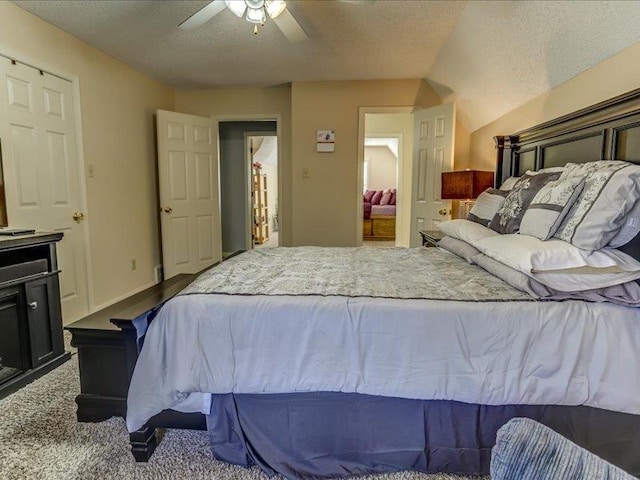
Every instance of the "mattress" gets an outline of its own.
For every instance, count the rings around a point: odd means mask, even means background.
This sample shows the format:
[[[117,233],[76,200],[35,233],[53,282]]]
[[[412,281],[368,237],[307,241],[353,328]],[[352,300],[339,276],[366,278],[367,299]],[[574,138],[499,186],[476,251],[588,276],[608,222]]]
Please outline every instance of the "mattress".
[[[244,293],[241,286],[252,281],[239,273],[253,257],[241,258],[217,270],[164,305],[150,326],[129,389],[127,423],[130,432],[139,428],[152,416],[167,408],[208,413],[211,394],[244,393],[342,392],[428,400],[449,400],[488,405],[583,405],[640,415],[640,371],[627,367],[636,361],[640,347],[639,310],[605,303],[534,301],[506,284],[483,291],[473,281],[465,299],[465,286],[458,287],[452,278],[448,295],[441,285],[423,298],[389,298],[386,292],[403,288],[390,277],[385,291],[368,294],[344,276],[349,269],[332,268],[332,277],[315,269],[306,276],[317,281],[298,286],[274,264],[272,274],[283,281],[282,295],[271,285],[259,295]],[[417,264],[403,276],[426,289],[429,282],[419,279],[423,256],[434,264],[443,261],[452,276],[458,268],[467,275],[485,276],[487,284],[496,285],[497,278],[440,249],[416,249],[405,262]],[[326,257],[346,255],[358,256],[364,249],[311,249],[309,254],[333,265]],[[366,263],[373,284],[380,288],[379,276],[389,264],[377,257],[377,262]],[[313,285],[324,283],[335,288],[330,295],[312,295]],[[378,257],[381,250],[402,255],[414,249],[372,249]],[[301,250],[273,249],[292,260]],[[222,287],[235,283],[240,292],[234,294]],[[303,261],[289,261],[299,267]]]

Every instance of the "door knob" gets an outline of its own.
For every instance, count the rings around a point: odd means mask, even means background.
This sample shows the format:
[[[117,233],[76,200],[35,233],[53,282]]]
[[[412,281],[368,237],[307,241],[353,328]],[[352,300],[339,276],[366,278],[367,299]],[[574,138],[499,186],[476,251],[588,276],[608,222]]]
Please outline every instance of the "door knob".
[[[166,213],[172,213],[172,208],[170,207],[164,207],[163,210]]]
[[[73,220],[79,223],[80,221],[84,220],[84,214],[81,212],[74,212],[72,216]]]
[[[38,305],[39,304],[35,301],[33,301],[28,303],[29,308],[33,310],[37,309]]]

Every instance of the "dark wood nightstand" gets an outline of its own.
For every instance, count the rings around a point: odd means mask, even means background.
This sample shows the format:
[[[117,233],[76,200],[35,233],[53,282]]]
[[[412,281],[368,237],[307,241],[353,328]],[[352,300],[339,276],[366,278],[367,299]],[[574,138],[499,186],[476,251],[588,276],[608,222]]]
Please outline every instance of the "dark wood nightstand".
[[[422,245],[425,247],[433,247],[437,246],[437,242],[443,238],[445,234],[438,230],[420,230],[419,232],[422,237]]]

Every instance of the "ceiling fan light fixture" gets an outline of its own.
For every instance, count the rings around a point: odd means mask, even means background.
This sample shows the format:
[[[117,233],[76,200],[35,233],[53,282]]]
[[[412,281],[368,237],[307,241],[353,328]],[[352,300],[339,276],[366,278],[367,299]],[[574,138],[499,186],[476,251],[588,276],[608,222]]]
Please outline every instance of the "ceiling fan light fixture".
[[[243,18],[247,5],[244,0],[225,0],[225,4],[228,9],[232,11],[232,13],[238,17]]]
[[[247,9],[246,20],[252,23],[257,24],[264,24],[266,20],[265,12],[263,8],[253,8],[249,6]]]
[[[285,10],[286,6],[286,2],[283,0],[266,0],[265,5],[267,12],[271,18],[276,18]]]

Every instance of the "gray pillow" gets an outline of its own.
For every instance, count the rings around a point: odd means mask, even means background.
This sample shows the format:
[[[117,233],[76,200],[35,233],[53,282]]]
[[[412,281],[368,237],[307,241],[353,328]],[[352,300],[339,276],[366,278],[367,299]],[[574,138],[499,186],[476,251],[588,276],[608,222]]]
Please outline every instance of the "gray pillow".
[[[599,161],[582,164],[569,164],[561,178],[566,178],[577,175],[585,176],[585,185],[582,192],[562,223],[555,236],[585,250],[597,250],[607,245],[617,234],[624,225],[629,213],[640,197],[640,167],[627,162],[615,161]]]
[[[446,236],[438,242],[437,246],[457,255],[465,259],[468,263],[473,264],[472,258],[480,253],[480,251],[468,243],[450,236]]]
[[[526,210],[533,199],[540,189],[548,182],[559,178],[561,172],[554,172],[550,173],[541,173],[534,175],[525,174],[521,177],[508,194],[504,202],[491,221],[488,226],[493,230],[502,234],[511,234],[518,233],[522,219]]]
[[[508,194],[507,191],[500,190],[493,188],[489,188],[480,194],[474,204],[467,218],[467,220],[473,221],[487,227],[503,203]]]
[[[543,241],[551,238],[560,226],[564,218],[574,203],[584,187],[584,177],[577,176],[549,182],[540,189],[523,215],[520,227],[520,234],[533,236]]]
[[[602,288],[573,292],[564,292],[553,289],[522,273],[484,254],[480,253],[472,257],[471,261],[516,289],[523,291],[535,298],[547,300],[582,300],[594,302],[607,302],[628,307],[640,307],[640,285],[635,281],[631,281],[620,284]]]

